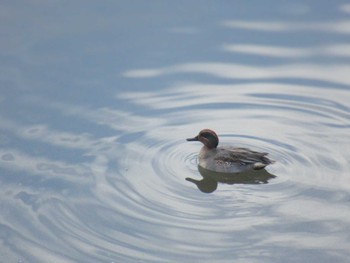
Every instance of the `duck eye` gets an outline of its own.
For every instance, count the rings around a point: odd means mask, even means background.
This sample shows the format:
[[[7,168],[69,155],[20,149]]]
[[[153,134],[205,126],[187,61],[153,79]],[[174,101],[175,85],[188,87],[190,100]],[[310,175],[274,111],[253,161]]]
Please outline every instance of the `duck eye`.
[[[205,132],[200,135],[203,137],[208,138],[212,137],[212,134],[208,133],[209,132]]]

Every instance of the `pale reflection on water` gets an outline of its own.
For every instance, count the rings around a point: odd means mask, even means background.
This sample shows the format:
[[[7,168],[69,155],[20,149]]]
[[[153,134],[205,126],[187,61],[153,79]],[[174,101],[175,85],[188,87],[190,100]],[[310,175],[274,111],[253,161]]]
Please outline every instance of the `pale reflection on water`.
[[[56,1],[48,3],[29,3],[20,6],[14,2],[1,3],[2,33],[7,37],[0,43],[2,62],[0,105],[0,188],[1,207],[0,220],[0,262],[286,262],[347,262],[349,257],[350,150],[348,146],[350,127],[349,88],[350,80],[349,5],[339,1],[328,3],[274,3],[274,8],[268,3],[194,3],[161,5],[155,2],[132,4],[125,1],[95,4],[77,1],[68,6]],[[277,162],[259,173],[228,178],[198,170],[196,158],[201,145],[186,143],[185,139],[204,128],[211,128],[218,132],[221,142],[267,152]]]
[[[348,74],[350,67],[349,65],[327,65],[297,64],[282,65],[277,66],[251,67],[234,64],[220,63],[212,63],[209,62],[205,63],[192,63],[180,65],[176,65],[168,68],[139,70],[132,70],[124,73],[126,77],[140,78],[145,77],[158,77],[163,75],[179,73],[205,74],[220,78],[237,79],[247,79],[254,80],[259,79],[263,80],[268,79],[273,79],[296,78],[309,80],[326,81],[336,84],[350,84],[350,78]],[[332,75],[328,73],[332,71]]]

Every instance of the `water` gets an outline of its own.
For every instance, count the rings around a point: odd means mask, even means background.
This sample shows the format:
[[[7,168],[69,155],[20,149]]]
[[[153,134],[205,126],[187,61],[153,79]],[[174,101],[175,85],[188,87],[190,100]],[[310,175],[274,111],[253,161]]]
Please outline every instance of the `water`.
[[[98,3],[84,1],[66,2],[53,1],[22,3],[4,0],[1,4],[1,17],[0,174],[1,202],[0,225],[0,262],[307,262],[347,262],[350,255],[350,163],[349,136],[350,132],[349,87],[350,82],[349,5],[346,1],[283,1],[237,1],[135,2],[123,1]],[[185,142],[185,138],[195,136],[202,128],[212,128],[219,134],[221,142],[267,152],[277,162],[266,169],[273,177],[261,184],[222,182],[210,193],[204,193],[185,178],[201,179],[196,159],[201,144]]]

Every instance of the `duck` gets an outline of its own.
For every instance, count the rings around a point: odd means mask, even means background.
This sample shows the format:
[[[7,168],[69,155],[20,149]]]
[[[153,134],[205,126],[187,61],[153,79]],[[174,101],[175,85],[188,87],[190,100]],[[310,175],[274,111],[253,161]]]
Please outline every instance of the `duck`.
[[[239,173],[248,171],[264,169],[266,166],[275,162],[267,157],[268,153],[253,151],[249,149],[230,146],[226,146],[218,147],[219,141],[218,135],[212,129],[202,129],[196,137],[185,139],[188,141],[198,141],[204,144],[200,151],[198,157],[198,166],[211,171],[223,173]]]

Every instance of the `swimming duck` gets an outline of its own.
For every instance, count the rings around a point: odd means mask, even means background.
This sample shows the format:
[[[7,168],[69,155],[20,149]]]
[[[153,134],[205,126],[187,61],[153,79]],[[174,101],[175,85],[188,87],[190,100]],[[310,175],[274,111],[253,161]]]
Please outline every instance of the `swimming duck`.
[[[204,145],[199,152],[198,161],[198,165],[203,168],[213,171],[217,172],[230,173],[238,173],[250,170],[259,170],[264,168],[268,165],[274,162],[265,156],[269,153],[262,153],[258,152],[245,148],[237,148],[230,146],[218,147],[219,139],[217,135],[213,130],[208,129],[204,129],[199,132],[199,134],[193,138],[188,138],[187,141],[201,141]]]

